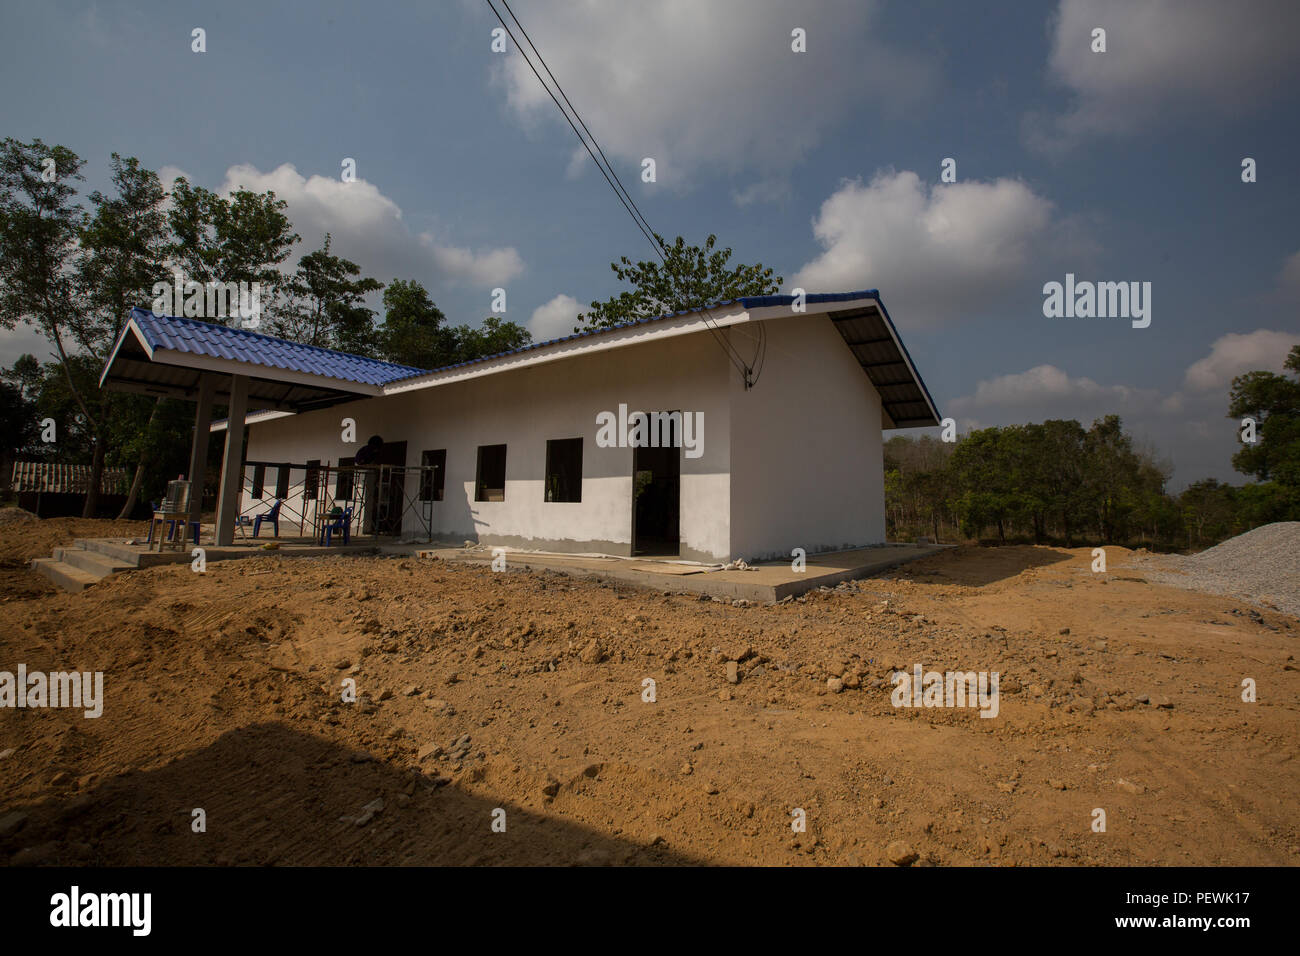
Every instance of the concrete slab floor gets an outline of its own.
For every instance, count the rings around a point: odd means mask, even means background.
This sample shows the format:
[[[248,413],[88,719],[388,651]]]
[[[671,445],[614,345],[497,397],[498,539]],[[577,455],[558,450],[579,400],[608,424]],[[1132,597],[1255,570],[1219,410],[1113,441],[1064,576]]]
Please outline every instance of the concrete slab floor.
[[[717,565],[603,555],[583,555],[505,550],[507,567],[552,570],[578,577],[617,581],[650,589],[682,591],[726,599],[773,603],[825,586],[831,588],[843,581],[868,577],[895,566],[935,554],[953,545],[888,544],[857,549],[808,555],[804,571],[795,571],[789,562],[762,562],[744,570],[725,570]],[[494,558],[490,547],[461,548],[354,538],[350,545],[321,546],[312,537],[242,540],[227,548],[203,544],[207,562],[233,560],[276,554],[286,557],[321,557],[335,554],[409,556],[489,566]],[[147,545],[119,539],[78,539],[77,546],[116,558],[137,568],[192,561],[190,546],[183,550],[152,551]],[[273,550],[262,547],[268,542],[278,545]]]
[[[937,545],[891,544],[808,556],[805,571],[795,571],[789,562],[763,562],[745,570],[723,570],[719,567],[606,556],[541,553],[505,550],[507,568],[549,569],[579,577],[613,580],[659,590],[679,590],[733,600],[742,599],[769,604],[823,587],[870,576],[898,565],[937,553],[953,546]],[[490,548],[454,548],[404,545],[380,548],[383,553],[411,553],[424,558],[488,565],[493,561]],[[682,574],[683,567],[697,567],[700,573]]]

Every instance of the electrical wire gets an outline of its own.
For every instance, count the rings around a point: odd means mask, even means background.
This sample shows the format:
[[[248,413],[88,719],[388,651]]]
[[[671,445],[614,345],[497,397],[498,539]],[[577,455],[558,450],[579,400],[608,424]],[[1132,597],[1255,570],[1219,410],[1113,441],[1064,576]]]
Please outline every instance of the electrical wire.
[[[506,21],[490,0],[485,0],[537,79],[560,111],[635,224],[666,265],[663,240],[654,230],[618,176],[595,137],[563,89],[513,10],[507,0],[500,1],[569,109],[565,108],[540,73]],[[721,330],[707,305],[698,308],[707,327],[734,367],[740,372],[746,390],[757,382],[757,374],[753,364],[746,363]],[[760,328],[760,344],[755,359],[761,373],[761,358],[765,358],[765,331]]]

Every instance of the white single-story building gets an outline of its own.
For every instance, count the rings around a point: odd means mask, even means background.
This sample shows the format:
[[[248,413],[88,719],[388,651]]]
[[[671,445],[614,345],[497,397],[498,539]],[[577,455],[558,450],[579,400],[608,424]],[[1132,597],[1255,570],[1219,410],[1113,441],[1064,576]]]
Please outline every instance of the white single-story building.
[[[196,430],[207,430],[213,401],[230,404],[226,462],[218,512],[217,542],[231,539],[237,514],[260,514],[276,498],[287,500],[299,523],[319,528],[319,511],[342,502],[357,502],[357,530],[548,551],[665,556],[708,562],[783,556],[882,543],[885,539],[882,430],[939,424],[939,413],[875,290],[850,293],[753,297],[560,339],[430,372],[291,343],[249,331],[135,310],[103,374],[104,387],[187,397],[199,403]],[[367,465],[383,467],[376,481],[349,469],[360,451]]]

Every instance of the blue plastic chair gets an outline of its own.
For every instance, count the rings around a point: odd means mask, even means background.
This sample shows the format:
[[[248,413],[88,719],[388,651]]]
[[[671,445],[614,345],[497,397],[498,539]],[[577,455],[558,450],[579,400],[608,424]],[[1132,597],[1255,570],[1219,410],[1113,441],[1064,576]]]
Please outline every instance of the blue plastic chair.
[[[330,546],[333,532],[341,532],[344,545],[350,544],[350,522],[352,514],[352,508],[348,507],[341,515],[334,516],[323,528],[324,544]]]
[[[252,537],[257,539],[261,524],[265,521],[273,525],[274,531],[274,536],[278,539],[278,520],[281,507],[283,501],[277,499],[269,512],[255,516]]]

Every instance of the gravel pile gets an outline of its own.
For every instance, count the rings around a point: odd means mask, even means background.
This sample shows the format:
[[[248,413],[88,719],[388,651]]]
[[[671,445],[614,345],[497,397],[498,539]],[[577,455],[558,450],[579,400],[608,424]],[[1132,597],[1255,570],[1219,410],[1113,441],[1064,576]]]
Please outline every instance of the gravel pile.
[[[1287,614],[1300,618],[1300,522],[1279,522],[1263,526],[1225,541],[1214,547],[1192,556],[1152,555],[1137,559],[1149,579],[1156,582],[1233,597],[1256,604],[1270,605]]]

